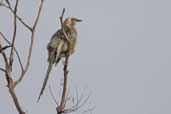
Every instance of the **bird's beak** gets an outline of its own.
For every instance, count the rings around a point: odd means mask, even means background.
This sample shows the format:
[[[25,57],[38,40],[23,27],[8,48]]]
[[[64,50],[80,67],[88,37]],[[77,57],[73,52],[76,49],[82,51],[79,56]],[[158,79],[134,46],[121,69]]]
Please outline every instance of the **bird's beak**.
[[[82,22],[82,20],[77,18],[73,18],[74,21],[77,22]]]

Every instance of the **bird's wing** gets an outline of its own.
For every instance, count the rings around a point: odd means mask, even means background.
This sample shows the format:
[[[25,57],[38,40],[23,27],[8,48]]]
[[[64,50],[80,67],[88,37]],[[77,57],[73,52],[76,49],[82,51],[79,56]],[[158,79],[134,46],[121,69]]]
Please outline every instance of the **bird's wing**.
[[[56,52],[59,48],[60,47],[61,49],[61,44],[63,41],[62,42],[63,38],[60,38],[64,36],[62,36],[62,32],[63,31],[59,30],[55,33],[54,34],[51,39],[50,42],[49,42],[47,47],[48,51],[48,59],[49,63],[52,57],[53,59],[54,53],[55,51],[55,55],[58,53]]]
[[[61,58],[59,58],[59,57],[62,50],[63,50],[63,46],[64,42],[63,38],[59,38],[62,37],[61,31],[60,30],[56,32],[52,37],[50,42],[47,47],[48,49],[48,55],[49,53],[48,58],[48,60],[49,64],[45,79],[44,80],[43,85],[40,92],[38,99],[39,102],[41,96],[42,95],[48,80],[50,73],[52,69],[52,67],[55,61]]]

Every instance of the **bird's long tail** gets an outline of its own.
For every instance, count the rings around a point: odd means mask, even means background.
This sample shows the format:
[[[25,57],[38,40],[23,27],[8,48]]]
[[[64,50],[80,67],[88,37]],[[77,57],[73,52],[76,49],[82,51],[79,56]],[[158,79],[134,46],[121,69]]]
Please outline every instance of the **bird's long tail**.
[[[52,69],[53,63],[53,61],[50,61],[49,64],[48,68],[45,79],[44,80],[43,85],[40,92],[37,102],[39,102],[41,95],[42,95],[48,80],[50,73]]]

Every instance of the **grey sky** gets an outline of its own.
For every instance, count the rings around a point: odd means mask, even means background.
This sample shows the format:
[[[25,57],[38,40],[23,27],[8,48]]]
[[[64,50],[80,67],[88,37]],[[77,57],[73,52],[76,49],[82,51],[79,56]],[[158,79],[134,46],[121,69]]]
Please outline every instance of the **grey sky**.
[[[78,43],[76,53],[70,58],[70,72],[69,74],[71,86],[77,86],[81,90],[86,87],[92,94],[91,100],[92,106],[96,106],[93,114],[171,114],[171,82],[170,84],[171,76],[171,55],[170,51],[171,47],[170,43],[171,41],[171,17],[170,13],[171,9],[170,5],[171,1],[167,0],[83,0],[45,0],[45,2],[36,33],[36,37],[32,59],[32,63],[23,82],[16,88],[21,103],[24,109],[29,111],[28,114],[45,114],[49,113],[56,114],[55,105],[51,97],[47,86],[43,96],[39,104],[35,104],[47,69],[47,53],[46,46],[53,33],[60,27],[59,18],[62,8],[65,7],[66,11],[65,17],[74,16],[83,20],[83,22],[77,25],[78,33]],[[17,114],[16,110],[5,86],[4,78],[2,73],[0,73],[0,113],[11,114],[9,113]],[[36,13],[34,8],[39,4],[38,0],[21,0],[19,13],[28,23],[32,23]],[[51,84],[55,94],[58,95],[60,85],[62,77],[62,63],[52,71],[48,85]],[[24,59],[29,41],[29,32],[23,31],[19,23],[20,29],[18,30],[17,47],[20,50],[22,58]],[[7,36],[11,36],[11,25],[9,13],[0,7],[0,31],[4,32]],[[19,68],[14,68],[16,75]],[[16,62],[16,67],[19,65]]]

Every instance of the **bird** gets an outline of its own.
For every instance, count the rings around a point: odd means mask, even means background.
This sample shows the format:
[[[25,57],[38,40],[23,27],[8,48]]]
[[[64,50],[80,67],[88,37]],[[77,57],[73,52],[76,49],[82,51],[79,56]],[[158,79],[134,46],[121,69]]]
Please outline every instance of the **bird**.
[[[63,23],[63,30],[62,28],[56,31],[52,36],[50,40],[50,41],[47,46],[48,54],[48,61],[49,63],[45,78],[39,95],[37,103],[38,101],[39,103],[40,98],[43,94],[45,88],[51,71],[54,64],[55,64],[55,67],[61,59],[62,58],[72,54],[75,52],[75,49],[77,41],[77,31],[75,27],[75,26],[77,22],[81,22],[83,20],[73,17],[69,17],[65,19]],[[66,40],[65,35],[63,31],[64,30],[69,40],[69,41]]]

